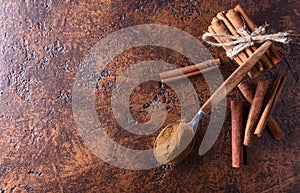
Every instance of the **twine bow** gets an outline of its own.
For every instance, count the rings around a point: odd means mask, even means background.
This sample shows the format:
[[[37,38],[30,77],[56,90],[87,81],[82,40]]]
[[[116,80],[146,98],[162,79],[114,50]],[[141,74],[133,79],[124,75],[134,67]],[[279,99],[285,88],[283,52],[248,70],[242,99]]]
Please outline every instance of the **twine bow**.
[[[252,46],[257,43],[262,43],[268,40],[284,43],[285,44],[289,42],[290,40],[287,36],[289,35],[291,31],[275,33],[276,34],[266,34],[266,27],[269,25],[267,24],[264,25],[259,27],[254,31],[250,34],[245,28],[241,28],[236,31],[241,35],[241,37],[233,36],[234,35],[220,34],[210,33],[208,32],[204,33],[202,37],[203,41],[204,41],[214,46],[234,46],[234,47],[226,51],[226,55],[231,59],[232,59],[238,54],[246,48]],[[228,38],[234,40],[229,42],[223,43],[218,43],[208,40],[209,37],[224,38]]]

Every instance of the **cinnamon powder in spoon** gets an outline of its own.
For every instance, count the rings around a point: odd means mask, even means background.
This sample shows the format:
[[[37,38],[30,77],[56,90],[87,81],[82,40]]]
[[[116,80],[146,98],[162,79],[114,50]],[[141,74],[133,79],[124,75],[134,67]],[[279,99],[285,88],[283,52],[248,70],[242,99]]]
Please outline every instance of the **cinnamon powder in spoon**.
[[[154,151],[154,155],[157,161],[163,164],[175,164],[182,160],[191,150],[193,146],[193,142],[194,132],[191,126],[186,123],[181,123],[179,124],[175,124],[167,126],[159,135],[156,140]]]

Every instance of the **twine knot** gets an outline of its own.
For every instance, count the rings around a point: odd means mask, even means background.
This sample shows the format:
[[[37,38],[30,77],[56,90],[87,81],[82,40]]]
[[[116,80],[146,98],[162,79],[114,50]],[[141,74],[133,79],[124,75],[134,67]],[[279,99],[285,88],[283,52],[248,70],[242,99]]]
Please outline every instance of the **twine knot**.
[[[281,32],[273,34],[266,34],[266,27],[269,25],[267,24],[264,25],[259,27],[254,31],[251,33],[244,28],[237,29],[237,33],[240,34],[240,37],[224,34],[219,34],[211,33],[207,32],[203,34],[202,39],[206,42],[214,46],[221,46],[230,47],[234,46],[233,48],[229,49],[226,51],[226,55],[231,59],[232,59],[238,54],[245,49],[257,43],[262,43],[268,40],[284,43],[285,44],[289,42],[291,40],[287,37],[291,32],[292,31]],[[227,38],[232,40],[233,41],[222,43],[218,43],[208,40],[209,37],[222,38]]]

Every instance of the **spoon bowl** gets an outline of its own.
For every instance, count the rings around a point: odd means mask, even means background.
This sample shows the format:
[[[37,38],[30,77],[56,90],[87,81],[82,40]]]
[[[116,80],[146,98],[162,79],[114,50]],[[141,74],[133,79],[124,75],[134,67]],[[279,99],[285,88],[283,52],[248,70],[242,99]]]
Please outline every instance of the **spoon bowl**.
[[[194,145],[195,140],[194,139],[194,130],[189,123],[182,122],[174,124],[171,124],[167,126],[161,131],[157,137],[155,142],[154,153],[156,160],[163,164],[168,164],[175,165],[187,156],[191,151]]]

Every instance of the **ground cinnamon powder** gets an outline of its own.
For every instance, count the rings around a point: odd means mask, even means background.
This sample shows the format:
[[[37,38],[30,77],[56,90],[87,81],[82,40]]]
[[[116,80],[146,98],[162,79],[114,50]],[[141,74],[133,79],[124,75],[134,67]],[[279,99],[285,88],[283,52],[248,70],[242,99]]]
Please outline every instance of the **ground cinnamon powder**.
[[[154,151],[154,155],[157,161],[163,164],[175,164],[182,160],[191,150],[193,146],[193,142],[194,132],[191,126],[186,123],[182,123],[178,124],[174,124],[169,126],[162,131],[159,135],[156,140]]]

